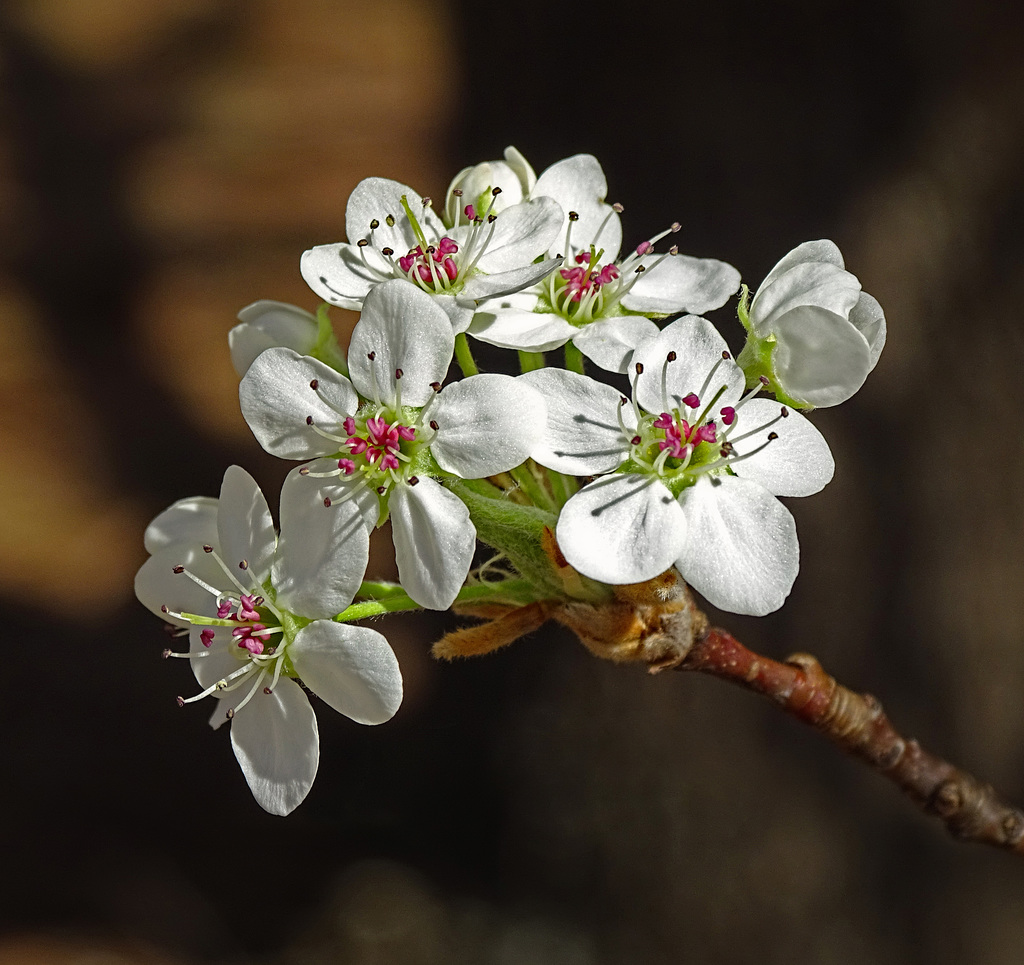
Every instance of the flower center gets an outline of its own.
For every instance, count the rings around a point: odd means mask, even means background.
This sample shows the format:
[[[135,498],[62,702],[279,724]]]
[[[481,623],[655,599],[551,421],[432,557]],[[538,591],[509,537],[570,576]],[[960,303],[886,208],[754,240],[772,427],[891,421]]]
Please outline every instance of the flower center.
[[[238,647],[256,655],[262,655],[271,635],[266,623],[262,622],[265,618],[258,610],[265,602],[264,597],[242,593],[237,601],[230,597],[224,599],[218,604],[217,618],[230,620],[241,624],[231,630],[231,635],[237,643]],[[215,635],[212,628],[207,627],[200,634],[203,645],[209,647],[212,643]]]
[[[613,213],[621,212],[622,206],[616,204],[598,229],[588,250],[579,251],[573,258],[566,254],[562,269],[552,273],[544,284],[544,292],[553,311],[578,328],[601,318],[626,313],[619,305],[643,273],[657,267],[665,258],[679,254],[676,247],[645,262],[645,258],[655,255],[654,246],[658,240],[681,229],[678,223],[638,245],[635,250],[617,262],[600,263],[606,251],[597,247],[597,241]],[[564,251],[571,252],[573,227],[579,219],[577,212],[569,211]]]
[[[163,608],[170,615],[201,627],[200,640],[205,649],[228,640],[229,649],[241,660],[241,666],[190,698],[177,697],[180,707],[215,693],[224,693],[249,688],[241,699],[226,713],[229,719],[245,707],[262,686],[265,695],[271,694],[282,674],[294,676],[294,671],[288,663],[286,652],[290,636],[284,625],[286,615],[261,595],[259,581],[251,572],[246,561],[239,561],[239,569],[253,585],[248,588],[225,564],[212,546],[204,545],[203,551],[214,558],[232,586],[232,591],[220,590],[183,566],[174,566],[174,572],[191,580],[213,596],[216,604],[216,617],[173,611]],[[181,654],[167,649],[163,656],[198,659],[208,656],[208,650]],[[278,634],[279,643],[275,646],[271,643]]]
[[[762,425],[740,427],[740,413],[745,403],[765,387],[763,381],[733,405],[718,406],[728,387],[724,383],[712,392],[719,365],[730,364],[731,355],[724,351],[698,391],[689,391],[675,407],[670,405],[665,380],[667,365],[676,360],[676,352],[669,352],[662,370],[662,399],[664,410],[656,415],[642,411],[635,402],[636,380],[633,384],[633,406],[637,421],[637,428],[630,433],[622,420],[621,409],[629,400],[621,399],[619,419],[622,431],[630,440],[629,463],[637,470],[658,476],[675,495],[694,483],[702,474],[729,472],[731,464],[755,454],[779,437],[775,431],[768,431],[765,441],[739,453],[735,445],[759,435],[790,413],[785,406],[780,406],[780,414]],[[643,373],[642,363],[636,363],[636,379]]]
[[[579,302],[586,296],[596,295],[603,286],[612,282],[621,276],[618,266],[610,263],[602,266],[598,260],[604,251],[595,254],[592,246],[590,251],[578,253],[575,258],[577,267],[559,269],[559,273],[564,283],[556,283],[560,289],[558,296],[561,300]]]
[[[405,425],[394,415],[385,410],[372,416],[362,415],[348,416],[343,423],[343,428],[348,437],[345,441],[351,455],[360,458],[341,457],[337,466],[347,477],[358,471],[375,478],[400,471],[402,461],[408,463],[411,459],[409,452],[403,452],[403,443],[415,443],[418,425]],[[413,451],[419,446],[406,446]]]
[[[421,244],[409,250],[408,254],[398,259],[400,269],[409,277],[415,272],[415,280],[425,285],[435,293],[442,291],[457,279],[459,271],[454,255],[459,251],[458,245],[449,236],[443,236],[437,245],[427,245],[425,250]]]
[[[442,386],[437,382],[430,383],[433,394],[422,408],[403,407],[401,400],[402,369],[397,368],[394,373],[393,391],[390,399],[382,401],[376,390],[377,380],[373,379],[375,400],[365,403],[353,414],[338,413],[340,423],[329,429],[314,424],[313,416],[307,416],[306,423],[319,435],[338,444],[337,467],[329,471],[312,472],[308,467],[299,468],[300,474],[317,478],[336,477],[339,481],[352,479],[374,489],[385,505],[390,486],[401,481],[415,486],[418,480],[414,473],[429,455],[429,446],[438,428],[437,423],[426,419]],[[328,398],[321,394],[319,380],[313,379],[309,385],[324,401],[333,408]],[[355,495],[361,486],[348,486],[341,497],[342,501]],[[376,353],[369,352],[368,359],[375,364]],[[329,497],[324,504],[331,505]]]

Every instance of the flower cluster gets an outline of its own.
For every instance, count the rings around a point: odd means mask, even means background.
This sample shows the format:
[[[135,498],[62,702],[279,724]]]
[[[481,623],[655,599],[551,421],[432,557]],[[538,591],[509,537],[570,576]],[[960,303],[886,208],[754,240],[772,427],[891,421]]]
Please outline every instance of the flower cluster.
[[[831,481],[835,466],[826,441],[801,411],[845,401],[862,385],[885,344],[885,318],[830,241],[807,242],[783,257],[751,297],[737,270],[722,260],[687,255],[665,240],[684,230],[679,222],[624,246],[623,207],[609,202],[604,170],[586,153],[554,163],[538,176],[520,152],[508,147],[504,158],[465,168],[453,179],[440,209],[401,182],[369,177],[355,188],[346,207],[348,240],[315,246],[301,255],[300,273],[323,302],[315,314],[277,301],[258,301],[243,310],[228,337],[243,416],[265,451],[296,464],[282,488],[279,535],[257,483],[237,466],[227,470],[219,498],[182,499],[155,519],[144,536],[150,556],[135,580],[139,599],[189,641],[188,660],[200,689],[179,704],[219,697],[214,727],[230,719],[231,745],[257,801],[271,813],[286,814],[306,797],[318,765],[317,726],[307,692],[360,724],[382,723],[397,712],[403,691],[398,664],[383,635],[357,621],[415,607],[490,613],[561,601],[599,607],[616,585],[644,583],[672,570],[713,605],[736,613],[764,615],[782,606],[798,574],[799,549],[794,518],[778,497],[811,496]],[[390,522],[400,582],[366,579],[370,532]],[[739,294],[735,309],[748,337],[736,358],[707,315]],[[480,372],[473,343],[515,350],[519,375]],[[361,312],[346,351],[337,344],[328,313],[331,305]],[[492,549],[474,571],[480,541]],[[544,355],[564,351],[564,368]]]

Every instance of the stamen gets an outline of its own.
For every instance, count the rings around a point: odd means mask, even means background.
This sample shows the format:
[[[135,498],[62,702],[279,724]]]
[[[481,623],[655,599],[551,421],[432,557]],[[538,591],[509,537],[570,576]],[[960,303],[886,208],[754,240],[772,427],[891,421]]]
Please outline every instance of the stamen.
[[[225,677],[223,677],[197,695],[189,698],[178,697],[179,706],[184,706],[184,704],[195,702],[218,691],[226,691],[234,689],[238,684],[232,685],[231,681],[243,676],[253,669],[254,665],[249,661],[246,664]]]
[[[183,565],[173,567],[173,572],[177,575],[185,575],[196,584],[215,597],[220,597],[221,591],[217,589],[188,570]]]
[[[670,351],[667,355],[662,367],[661,378],[662,402],[663,410],[667,411],[673,407],[669,405],[669,401],[667,389],[667,375],[668,365],[676,360],[676,352]]]
[[[725,465],[731,465],[739,461],[750,458],[760,452],[773,442],[778,439],[778,435],[773,432],[769,433],[768,440],[760,446],[746,453],[734,456],[732,455],[725,457],[712,463],[701,466],[692,471],[694,476],[701,475],[719,468]]]
[[[636,391],[639,378],[643,373],[644,367],[642,363],[638,362],[634,365],[635,375],[631,382],[631,402],[638,426],[641,423],[643,417],[636,398]]]
[[[697,395],[701,398],[705,396],[711,383],[716,373],[723,361],[726,361],[728,357],[728,353],[724,353],[721,359],[716,361],[714,365],[710,371]]]
[[[249,702],[261,685],[266,676],[268,671],[265,669],[261,669],[256,681],[253,686],[243,699],[235,706],[234,711],[236,714]]]

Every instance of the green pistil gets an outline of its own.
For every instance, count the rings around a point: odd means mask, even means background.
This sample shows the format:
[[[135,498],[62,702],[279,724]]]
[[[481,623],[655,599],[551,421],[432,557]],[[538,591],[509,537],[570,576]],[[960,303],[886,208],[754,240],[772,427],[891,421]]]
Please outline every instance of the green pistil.
[[[425,257],[429,257],[427,253],[428,244],[423,231],[408,201],[407,196],[403,194],[401,197],[400,202],[405,211],[416,238]]]
[[[692,423],[693,426],[702,426],[708,414],[722,396],[727,389],[727,385],[722,385],[710,402],[705,407],[695,422]],[[678,409],[673,410],[676,421],[680,421],[680,415]]]

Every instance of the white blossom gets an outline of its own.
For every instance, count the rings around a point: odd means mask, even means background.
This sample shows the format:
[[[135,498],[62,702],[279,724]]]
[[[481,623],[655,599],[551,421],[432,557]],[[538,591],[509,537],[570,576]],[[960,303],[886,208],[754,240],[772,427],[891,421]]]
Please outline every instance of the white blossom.
[[[393,717],[402,700],[402,681],[396,658],[384,637],[372,629],[335,622],[332,618],[347,607],[363,579],[368,553],[368,534],[355,507],[329,512],[295,473],[287,479],[281,494],[281,534],[277,537],[266,501],[252,477],[235,465],[226,471],[219,499],[197,497],[179,501],[155,519],[146,531],[145,544],[151,556],[136,575],[135,593],[149,609],[189,635],[190,653],[169,655],[188,657],[202,692],[178,701],[183,705],[212,694],[220,699],[210,723],[215,727],[230,719],[232,748],[258,804],[273,814],[288,814],[305,798],[315,777],[319,759],[318,723],[298,677],[329,706],[360,724],[379,724]]]
[[[496,214],[528,198],[537,180],[534,170],[524,156],[514,146],[507,146],[504,152],[504,160],[487,161],[465,168],[455,176],[448,188],[444,213],[445,225],[468,224],[470,220],[466,214],[466,207],[471,204],[478,211],[484,211],[490,206],[492,212]],[[495,197],[492,193],[495,187],[501,188],[500,194]]]
[[[680,228],[679,223],[647,239],[620,257],[622,239],[621,206],[606,203],[607,183],[599,162],[591,155],[582,154],[559,161],[541,173],[529,196],[553,198],[565,213],[560,236],[553,241],[548,253],[560,257],[559,265],[544,280],[524,291],[483,301],[469,330],[475,338],[503,347],[529,351],[548,351],[571,341],[589,360],[610,371],[625,372],[633,348],[659,331],[649,316],[662,317],[684,311],[703,313],[722,306],[739,288],[740,274],[725,262],[679,254],[675,245],[665,252],[655,252],[657,242]]]
[[[267,451],[284,459],[314,460],[300,471],[319,484],[332,502],[356,501],[369,527],[391,517],[400,579],[409,596],[422,606],[441,610],[450,606],[467,575],[475,549],[476,533],[464,503],[431,476],[450,474],[470,480],[513,469],[526,459],[544,430],[545,408],[541,394],[518,379],[498,374],[478,375],[441,387],[453,355],[454,335],[445,313],[430,296],[405,282],[394,280],[380,284],[368,294],[349,346],[349,379],[315,359],[284,349],[270,349],[255,361],[239,386],[242,412],[257,439]]]
[[[886,329],[883,311],[875,299],[861,290],[859,279],[845,269],[840,249],[829,239],[802,243],[779,261],[764,280],[749,307],[749,329],[753,338],[738,360],[749,373],[767,375],[773,388],[800,406],[833,406],[851,397],[859,389],[875,365],[885,343]]]
[[[238,375],[243,376],[257,356],[266,349],[280,346],[292,348],[301,354],[312,354],[317,341],[318,324],[314,315],[296,306],[272,300],[260,300],[242,309],[238,314],[239,323],[229,331],[228,338],[232,363]]]
[[[525,201],[500,210],[478,209],[470,203],[463,207],[468,221],[448,228],[433,211],[429,201],[401,182],[375,177],[361,181],[350,195],[345,216],[349,242],[317,246],[304,252],[300,264],[302,275],[313,291],[330,304],[358,311],[370,289],[388,279],[400,279],[434,296],[448,316],[455,333],[466,331],[479,300],[511,293],[535,283],[553,268],[554,262],[535,263],[556,237],[563,217],[557,204],[548,197]]]
[[[565,503],[555,533],[564,556],[581,574],[612,585],[647,581],[675,564],[684,579],[715,606],[734,612],[761,615],[779,608],[789,593],[798,571],[798,544],[792,515],[775,497],[811,495],[829,482],[835,467],[826,442],[808,420],[778,403],[756,397],[759,388],[744,394],[744,375],[730,356],[723,339],[706,319],[685,315],[634,352],[633,398],[630,403],[611,387],[575,373],[545,368],[522,377],[544,394],[548,410],[547,433],[532,455],[537,462],[564,473],[597,477]]]

